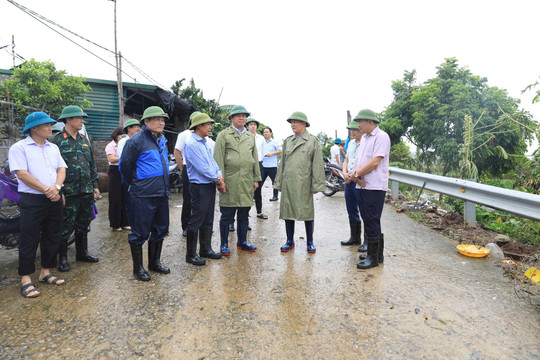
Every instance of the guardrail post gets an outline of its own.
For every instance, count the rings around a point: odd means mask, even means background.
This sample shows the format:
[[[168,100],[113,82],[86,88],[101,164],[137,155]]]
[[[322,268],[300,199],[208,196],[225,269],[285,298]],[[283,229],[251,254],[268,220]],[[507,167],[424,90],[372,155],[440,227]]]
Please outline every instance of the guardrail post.
[[[399,198],[399,182],[392,180],[391,183],[391,195],[393,200],[398,200]]]
[[[476,204],[470,201],[466,200],[464,200],[464,221],[466,225],[472,227],[476,227],[477,223],[476,222]],[[476,180],[474,179],[469,179],[468,181],[476,182]]]

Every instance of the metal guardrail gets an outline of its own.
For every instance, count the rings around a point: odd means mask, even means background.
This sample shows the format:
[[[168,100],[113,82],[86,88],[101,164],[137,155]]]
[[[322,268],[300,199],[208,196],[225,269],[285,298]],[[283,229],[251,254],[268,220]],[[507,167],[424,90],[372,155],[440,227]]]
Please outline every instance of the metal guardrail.
[[[540,195],[531,194],[477,183],[472,181],[429,174],[414,171],[406,170],[395,167],[389,167],[392,195],[394,199],[398,199],[399,189],[399,183],[402,183],[440,193],[460,199],[464,201],[464,213],[465,223],[471,226],[476,226],[476,212],[475,205],[478,204],[530,219],[540,221]]]

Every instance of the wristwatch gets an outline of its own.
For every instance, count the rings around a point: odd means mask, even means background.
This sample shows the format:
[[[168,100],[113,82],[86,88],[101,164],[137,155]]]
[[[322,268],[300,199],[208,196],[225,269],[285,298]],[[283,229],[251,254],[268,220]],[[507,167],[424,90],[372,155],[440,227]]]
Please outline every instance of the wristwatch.
[[[57,184],[55,184],[55,186],[59,192],[61,190],[61,186]]]

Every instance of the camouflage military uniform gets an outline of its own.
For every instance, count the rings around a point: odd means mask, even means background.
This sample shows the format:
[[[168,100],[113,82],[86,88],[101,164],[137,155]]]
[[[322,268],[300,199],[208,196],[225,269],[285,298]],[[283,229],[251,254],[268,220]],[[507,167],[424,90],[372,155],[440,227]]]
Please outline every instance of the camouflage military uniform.
[[[62,191],[65,196],[64,225],[62,236],[62,243],[66,244],[71,234],[75,231],[76,240],[82,237],[86,238],[91,219],[92,212],[94,201],[94,189],[98,187],[98,177],[92,152],[89,142],[83,135],[77,132],[77,139],[75,139],[64,130],[56,134],[49,140],[58,146],[61,154],[68,167],[66,170],[66,177]],[[79,248],[77,245],[77,256],[79,259]]]

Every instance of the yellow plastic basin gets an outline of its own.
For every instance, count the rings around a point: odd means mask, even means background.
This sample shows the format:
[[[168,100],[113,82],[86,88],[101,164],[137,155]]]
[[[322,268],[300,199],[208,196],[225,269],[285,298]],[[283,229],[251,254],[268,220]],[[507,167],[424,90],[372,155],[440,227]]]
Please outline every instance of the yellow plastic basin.
[[[460,244],[462,245],[457,245],[457,248],[459,252],[463,255],[471,257],[483,257],[487,256],[490,252],[490,250],[484,247],[476,245],[468,244]]]

